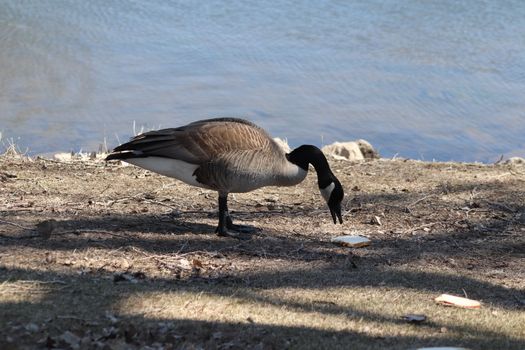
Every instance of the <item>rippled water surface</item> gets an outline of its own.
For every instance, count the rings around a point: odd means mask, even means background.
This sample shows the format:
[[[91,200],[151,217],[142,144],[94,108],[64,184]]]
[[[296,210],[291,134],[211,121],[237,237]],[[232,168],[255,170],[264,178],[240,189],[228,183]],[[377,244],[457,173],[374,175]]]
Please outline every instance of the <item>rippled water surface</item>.
[[[411,1],[384,0],[342,1],[90,1],[0,0],[0,129],[4,140],[12,138],[23,148],[35,154],[66,150],[94,150],[106,139],[110,147],[132,135],[134,122],[137,130],[180,125],[196,119],[220,116],[242,116],[261,124],[275,136],[287,137],[292,146],[308,143],[320,145],[339,140],[366,138],[387,158],[395,155],[430,160],[494,161],[502,154],[525,156],[525,0],[485,1],[481,0]]]

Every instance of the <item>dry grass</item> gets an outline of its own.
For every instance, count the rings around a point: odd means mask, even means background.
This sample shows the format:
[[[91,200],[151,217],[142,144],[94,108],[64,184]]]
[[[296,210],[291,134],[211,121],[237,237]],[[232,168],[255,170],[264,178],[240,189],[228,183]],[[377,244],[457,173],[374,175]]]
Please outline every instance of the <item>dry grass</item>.
[[[2,132],[0,132],[0,157],[4,158],[16,158],[20,160],[27,159],[27,156],[28,150],[22,151],[12,138],[8,139],[9,138],[4,138]]]
[[[0,157],[0,341],[7,348],[35,348],[49,346],[97,348],[139,348],[146,345],[156,348],[255,348],[259,349],[308,348],[409,349],[424,346],[453,345],[476,349],[523,349],[525,345],[525,224],[524,169],[517,166],[418,162],[412,161],[334,162],[334,169],[347,191],[345,225],[335,227],[316,189],[314,173],[299,187],[269,188],[232,197],[230,207],[237,221],[262,229],[248,241],[236,241],[215,236],[216,194],[132,167],[83,162],[62,163],[43,160],[24,162],[16,158]],[[436,305],[432,299],[442,293],[465,294],[484,303],[480,310],[463,310]],[[368,248],[350,249],[332,245],[329,238],[344,233],[358,233],[372,238],[373,244]],[[48,238],[38,234],[35,225],[50,219],[57,221]],[[411,325],[400,318],[407,313],[425,313],[428,321]],[[372,224],[374,215],[380,217],[381,226]]]

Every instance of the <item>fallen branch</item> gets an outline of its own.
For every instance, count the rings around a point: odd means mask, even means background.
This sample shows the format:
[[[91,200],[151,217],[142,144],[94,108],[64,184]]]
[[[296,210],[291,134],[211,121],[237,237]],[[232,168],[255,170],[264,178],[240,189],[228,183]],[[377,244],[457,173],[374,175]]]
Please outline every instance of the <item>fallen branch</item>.
[[[451,239],[458,249],[463,250],[461,251],[467,252],[467,250],[463,248],[459,245],[457,241],[452,238]],[[467,297],[466,295],[465,293],[465,297]]]
[[[412,233],[419,230],[426,228],[429,228],[437,224],[437,222],[433,222],[435,223],[430,223],[421,225],[413,228],[408,229],[404,231],[403,230],[403,234]]]
[[[1,234],[0,235],[1,238],[10,239],[16,240],[29,239],[40,237],[39,235],[30,235],[16,236],[12,236]]]
[[[29,283],[38,284],[56,284],[67,285],[68,283],[64,281],[60,280],[43,281],[35,280],[19,280],[15,282],[18,283],[26,283],[31,284]]]
[[[502,154],[501,154],[498,160],[493,163],[493,165],[497,165],[501,163],[502,163],[503,159],[504,159],[504,155]]]
[[[492,201],[485,200],[486,203],[492,206],[498,207],[504,211],[511,213],[516,213],[516,210],[513,209],[509,207],[504,204],[499,203],[495,202],[490,202]]]
[[[11,236],[0,234],[0,237],[9,239],[18,240],[26,239],[41,238],[47,239],[53,236],[60,236],[69,234],[73,234],[78,235],[84,233],[96,233],[109,235],[117,237],[128,240],[134,240],[134,238],[114,233],[109,231],[101,230],[94,230],[86,229],[84,230],[73,230],[53,232],[48,236],[39,233],[27,235],[19,236]],[[31,228],[27,228],[25,229],[32,230]],[[39,232],[35,230],[34,232]]]
[[[77,234],[76,235],[84,233],[94,233],[105,234],[125,239],[129,240],[133,240],[133,238],[131,237],[126,236],[114,233],[110,231],[103,230],[89,229],[82,229],[78,230],[74,230],[64,231],[53,234],[54,235]]]
[[[429,194],[407,205],[406,208],[409,208],[429,198],[437,196],[436,194]]]
[[[27,230],[31,230],[33,229],[16,223],[0,219],[0,223],[10,225]]]

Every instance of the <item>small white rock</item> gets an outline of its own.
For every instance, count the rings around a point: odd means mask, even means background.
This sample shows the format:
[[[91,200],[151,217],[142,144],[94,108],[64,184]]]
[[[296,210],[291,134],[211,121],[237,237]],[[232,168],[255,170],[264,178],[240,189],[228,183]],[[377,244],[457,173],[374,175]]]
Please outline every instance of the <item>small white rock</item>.
[[[524,165],[525,163],[525,159],[520,157],[512,157],[510,158],[503,163],[505,164],[522,165]]]
[[[33,333],[39,331],[39,326],[34,323],[28,323],[25,327],[26,330]]]
[[[68,162],[72,160],[72,155],[69,151],[69,153],[58,153],[53,156],[54,160],[56,160],[62,162]]]
[[[78,349],[81,341],[81,338],[79,337],[75,334],[69,331],[65,331],[59,338],[73,349]]]
[[[426,316],[421,314],[407,314],[402,317],[405,321],[413,323],[420,323],[425,321],[426,320]]]
[[[351,160],[355,160],[372,159],[379,158],[378,152],[374,149],[370,143],[365,140],[355,140],[357,141],[345,142],[336,142],[330,145],[324,146],[322,149],[323,153],[336,159]]]

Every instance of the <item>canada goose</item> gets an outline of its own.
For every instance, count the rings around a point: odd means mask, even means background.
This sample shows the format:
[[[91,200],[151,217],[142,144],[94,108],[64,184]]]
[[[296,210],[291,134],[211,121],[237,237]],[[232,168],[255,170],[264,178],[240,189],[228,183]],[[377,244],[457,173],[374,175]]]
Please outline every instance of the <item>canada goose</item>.
[[[228,212],[227,199],[229,193],[248,192],[264,186],[290,186],[298,184],[306,178],[309,164],[313,165],[317,172],[319,189],[329,208],[335,225],[337,217],[342,225],[341,204],[344,194],[342,186],[331,170],[326,158],[318,147],[310,145],[303,145],[286,154],[269,135],[265,130],[246,120],[234,118],[217,118],[194,122],[182,127],[151,131],[135,136],[128,142],[117,147],[107,156],[106,160],[121,160],[166,176],[173,177],[191,185],[218,191],[219,221],[216,231],[218,235],[240,238],[239,233],[243,231],[240,226],[234,225]]]

